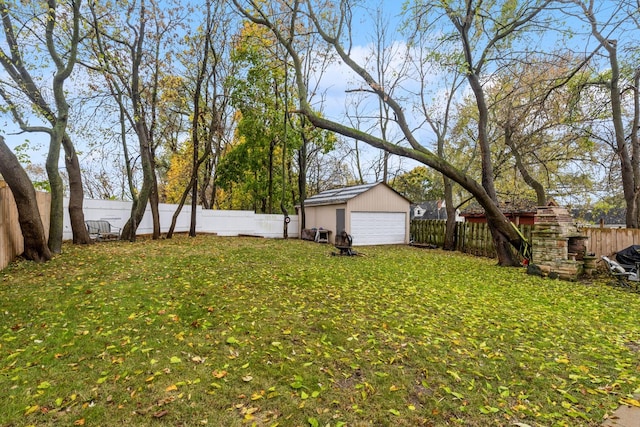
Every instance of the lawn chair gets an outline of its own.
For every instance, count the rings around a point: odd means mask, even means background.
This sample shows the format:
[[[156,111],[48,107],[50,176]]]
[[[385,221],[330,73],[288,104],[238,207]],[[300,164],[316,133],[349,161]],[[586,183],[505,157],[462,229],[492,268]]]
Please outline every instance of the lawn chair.
[[[637,267],[629,267],[626,269],[616,261],[612,260],[605,256],[600,257],[606,264],[609,274],[615,279],[618,286],[638,290],[638,284],[640,281],[640,277],[638,273]]]
[[[341,251],[338,254],[334,253],[332,254],[337,255],[354,256],[358,254],[352,249],[352,236],[347,233],[343,229],[343,231],[337,234],[335,238],[335,247]]]
[[[91,239],[97,241],[114,240],[118,240],[120,237],[120,233],[121,229],[112,225],[106,220],[86,220],[85,223],[89,234]]]

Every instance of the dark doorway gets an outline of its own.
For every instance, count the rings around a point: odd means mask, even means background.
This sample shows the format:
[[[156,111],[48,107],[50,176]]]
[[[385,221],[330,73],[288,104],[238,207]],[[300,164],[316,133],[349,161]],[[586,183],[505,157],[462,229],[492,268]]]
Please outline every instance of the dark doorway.
[[[345,209],[336,209],[336,233],[340,233],[341,231],[346,230],[345,217]]]

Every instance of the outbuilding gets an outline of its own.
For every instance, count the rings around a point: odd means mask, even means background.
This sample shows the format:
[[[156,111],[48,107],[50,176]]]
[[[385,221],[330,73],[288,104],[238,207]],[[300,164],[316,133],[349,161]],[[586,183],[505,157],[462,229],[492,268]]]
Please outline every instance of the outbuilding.
[[[352,236],[354,245],[408,244],[409,240],[410,212],[410,201],[386,184],[381,182],[339,188],[324,191],[305,200],[306,229],[328,230],[328,241],[334,244],[335,234],[344,230]]]

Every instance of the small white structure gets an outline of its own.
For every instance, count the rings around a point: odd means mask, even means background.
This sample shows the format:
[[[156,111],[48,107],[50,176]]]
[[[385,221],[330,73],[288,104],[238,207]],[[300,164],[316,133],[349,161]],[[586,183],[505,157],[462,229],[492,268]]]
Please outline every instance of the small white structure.
[[[306,228],[324,229],[329,230],[329,243],[335,243],[335,234],[344,230],[353,237],[353,245],[407,244],[409,240],[410,212],[410,201],[383,182],[378,182],[324,191],[305,200]]]

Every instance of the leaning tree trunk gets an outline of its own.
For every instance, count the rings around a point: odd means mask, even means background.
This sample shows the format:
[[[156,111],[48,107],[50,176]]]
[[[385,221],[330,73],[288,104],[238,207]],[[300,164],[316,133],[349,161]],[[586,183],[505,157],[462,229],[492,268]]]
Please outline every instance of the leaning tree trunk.
[[[122,231],[121,238],[123,240],[135,241],[137,229],[145,213],[147,205],[153,189],[153,181],[154,177],[153,164],[151,157],[151,151],[149,145],[148,135],[145,124],[139,120],[136,123],[136,131],[140,144],[140,156],[143,173],[143,182],[139,194],[132,207],[131,216],[125,224]]]
[[[92,242],[85,224],[83,208],[84,194],[82,183],[81,171],[77,155],[69,136],[65,134],[62,140],[63,147],[65,151],[65,163],[69,181],[69,204],[68,208],[74,244],[91,244]]]
[[[52,257],[52,254],[48,247],[44,227],[41,220],[37,202],[35,190],[27,174],[21,166],[17,158],[5,143],[4,138],[0,135],[0,173],[4,178],[12,192],[15,200],[18,212],[20,225],[24,241],[24,249],[23,256],[27,259],[39,262],[49,261]]]
[[[538,206],[543,206],[547,203],[545,189],[543,185],[530,174],[522,159],[520,152],[513,140],[513,132],[510,126],[508,124],[504,126],[505,144],[510,148],[516,164],[516,166],[526,184],[534,190],[536,194],[536,202]]]
[[[513,248],[520,244],[521,238],[510,239],[515,232],[511,223],[498,208],[497,205],[492,205],[486,204],[485,209],[488,227],[491,233],[493,242],[500,265],[505,266],[519,266],[520,263],[515,254]]]

